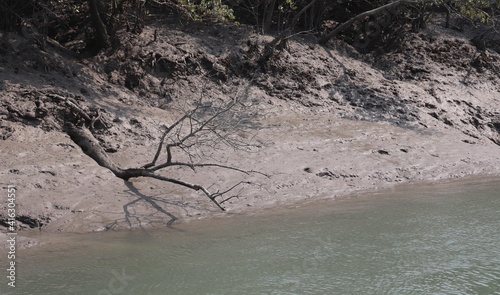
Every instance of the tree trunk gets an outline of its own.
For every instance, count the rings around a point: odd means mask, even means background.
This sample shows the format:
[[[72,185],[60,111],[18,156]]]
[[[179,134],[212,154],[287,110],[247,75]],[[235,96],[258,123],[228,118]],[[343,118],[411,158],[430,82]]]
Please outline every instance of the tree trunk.
[[[105,150],[101,146],[98,141],[88,129],[84,127],[78,127],[68,122],[64,127],[67,133],[73,141],[81,148],[84,153],[90,157],[99,165],[110,170],[115,176],[124,180],[127,181],[131,178],[140,177],[148,177],[176,184],[198,191],[202,191],[209,199],[223,211],[225,210],[215,198],[225,193],[210,193],[207,189],[200,185],[162,176],[146,168],[133,168],[123,169],[114,163],[108,156]],[[222,168],[227,166],[218,166]]]
[[[101,18],[99,13],[98,4],[98,0],[88,0],[88,4],[89,6],[91,19],[93,24],[95,33],[94,46],[97,51],[107,47],[108,45],[109,37],[107,32],[106,27]]]
[[[276,47],[280,42],[285,42],[287,38],[291,35],[301,16],[316,3],[317,0],[313,0],[298,12],[294,17],[291,23],[288,28],[283,31],[276,37],[272,41],[265,45],[264,53],[261,57],[258,62],[260,65],[263,72],[266,72],[266,64],[273,54]]]
[[[264,15],[264,17],[262,29],[263,33],[267,33],[269,30],[271,26],[272,20],[273,15],[276,3],[276,0],[268,0],[270,1],[268,5],[265,6]]]
[[[445,28],[449,28],[450,22],[450,3],[447,3],[446,8],[446,17]]]

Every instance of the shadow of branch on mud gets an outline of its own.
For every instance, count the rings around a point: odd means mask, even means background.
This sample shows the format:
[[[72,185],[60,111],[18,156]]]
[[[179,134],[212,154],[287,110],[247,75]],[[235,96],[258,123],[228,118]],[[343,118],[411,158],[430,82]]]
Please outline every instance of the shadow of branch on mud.
[[[135,204],[140,201],[143,201],[149,204],[155,209],[159,212],[167,216],[168,216],[169,220],[166,225],[170,228],[177,219],[178,221],[178,217],[169,212],[157,203],[160,202],[166,203],[164,200],[160,200],[152,196],[147,196],[143,194],[136,188],[132,182],[128,181],[123,181],[131,193],[132,194],[138,197],[138,198],[123,205],[123,210],[125,214],[125,220],[130,228],[132,227],[131,218],[135,218],[139,224],[142,229],[143,222],[140,216],[134,215],[130,213],[129,207]]]

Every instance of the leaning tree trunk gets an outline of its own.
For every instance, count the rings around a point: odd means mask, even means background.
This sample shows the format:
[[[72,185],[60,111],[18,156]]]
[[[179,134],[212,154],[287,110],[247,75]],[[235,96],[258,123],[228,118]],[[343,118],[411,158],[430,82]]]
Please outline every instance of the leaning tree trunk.
[[[383,11],[391,10],[403,5],[411,5],[434,4],[438,1],[434,0],[397,0],[387,4],[362,13],[358,15],[339,25],[329,33],[318,40],[318,44],[323,44],[327,43],[330,39],[334,37],[338,34],[345,30],[356,22],[370,16],[378,14]],[[448,0],[447,5],[448,7],[459,0]]]
[[[133,168],[123,169],[114,163],[100,145],[98,141],[88,129],[84,127],[78,127],[68,122],[65,126],[66,131],[72,140],[81,148],[84,153],[96,161],[97,164],[108,169],[117,177],[127,181],[131,178],[138,177],[148,177],[177,184],[197,191],[201,190],[206,194],[208,198],[222,210],[226,211],[216,199],[219,196],[223,193],[211,193],[201,185],[194,184],[175,179],[162,176],[147,168]]]
[[[90,8],[90,14],[94,28],[95,34],[95,40],[94,38],[95,44],[94,44],[96,51],[107,47],[108,45],[109,37],[107,32],[106,27],[100,16],[98,6],[98,0],[88,0],[89,10]]]

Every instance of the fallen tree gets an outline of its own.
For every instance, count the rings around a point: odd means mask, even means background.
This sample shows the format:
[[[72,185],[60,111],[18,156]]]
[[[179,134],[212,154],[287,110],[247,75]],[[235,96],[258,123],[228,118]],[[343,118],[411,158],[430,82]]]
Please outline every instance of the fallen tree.
[[[128,168],[122,168],[112,160],[88,127],[88,122],[78,126],[73,123],[66,123],[64,127],[66,132],[85,154],[92,158],[97,164],[110,170],[116,177],[126,180],[138,177],[147,177],[183,186],[194,190],[203,192],[219,209],[224,210],[222,203],[235,196],[220,198],[240,185],[251,182],[241,181],[222,191],[212,192],[202,185],[181,180],[161,174],[162,170],[172,167],[187,167],[195,171],[199,168],[222,168],[245,174],[258,174],[268,177],[265,173],[252,170],[246,170],[221,163],[203,162],[203,158],[211,158],[207,151],[215,151],[223,145],[235,149],[245,149],[257,146],[251,141],[256,135],[252,134],[255,130],[242,111],[250,106],[244,103],[248,93],[248,86],[242,96],[238,96],[230,101],[218,106],[200,100],[195,107],[188,111],[176,121],[164,130],[153,157],[152,161],[140,167]],[[174,155],[178,156],[178,161]]]

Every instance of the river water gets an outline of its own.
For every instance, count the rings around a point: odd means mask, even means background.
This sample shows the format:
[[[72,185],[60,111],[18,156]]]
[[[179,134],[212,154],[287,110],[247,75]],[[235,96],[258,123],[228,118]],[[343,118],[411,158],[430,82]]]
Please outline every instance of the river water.
[[[346,200],[322,202],[301,208],[270,211],[264,214],[196,222],[163,230],[71,235],[53,237],[47,245],[33,251],[22,252],[18,260],[17,286],[14,290],[3,283],[0,287],[1,294],[53,295],[58,294],[132,294],[136,295],[171,294],[500,294],[500,181],[490,182],[449,183],[414,187],[405,187],[387,192],[361,194]]]

